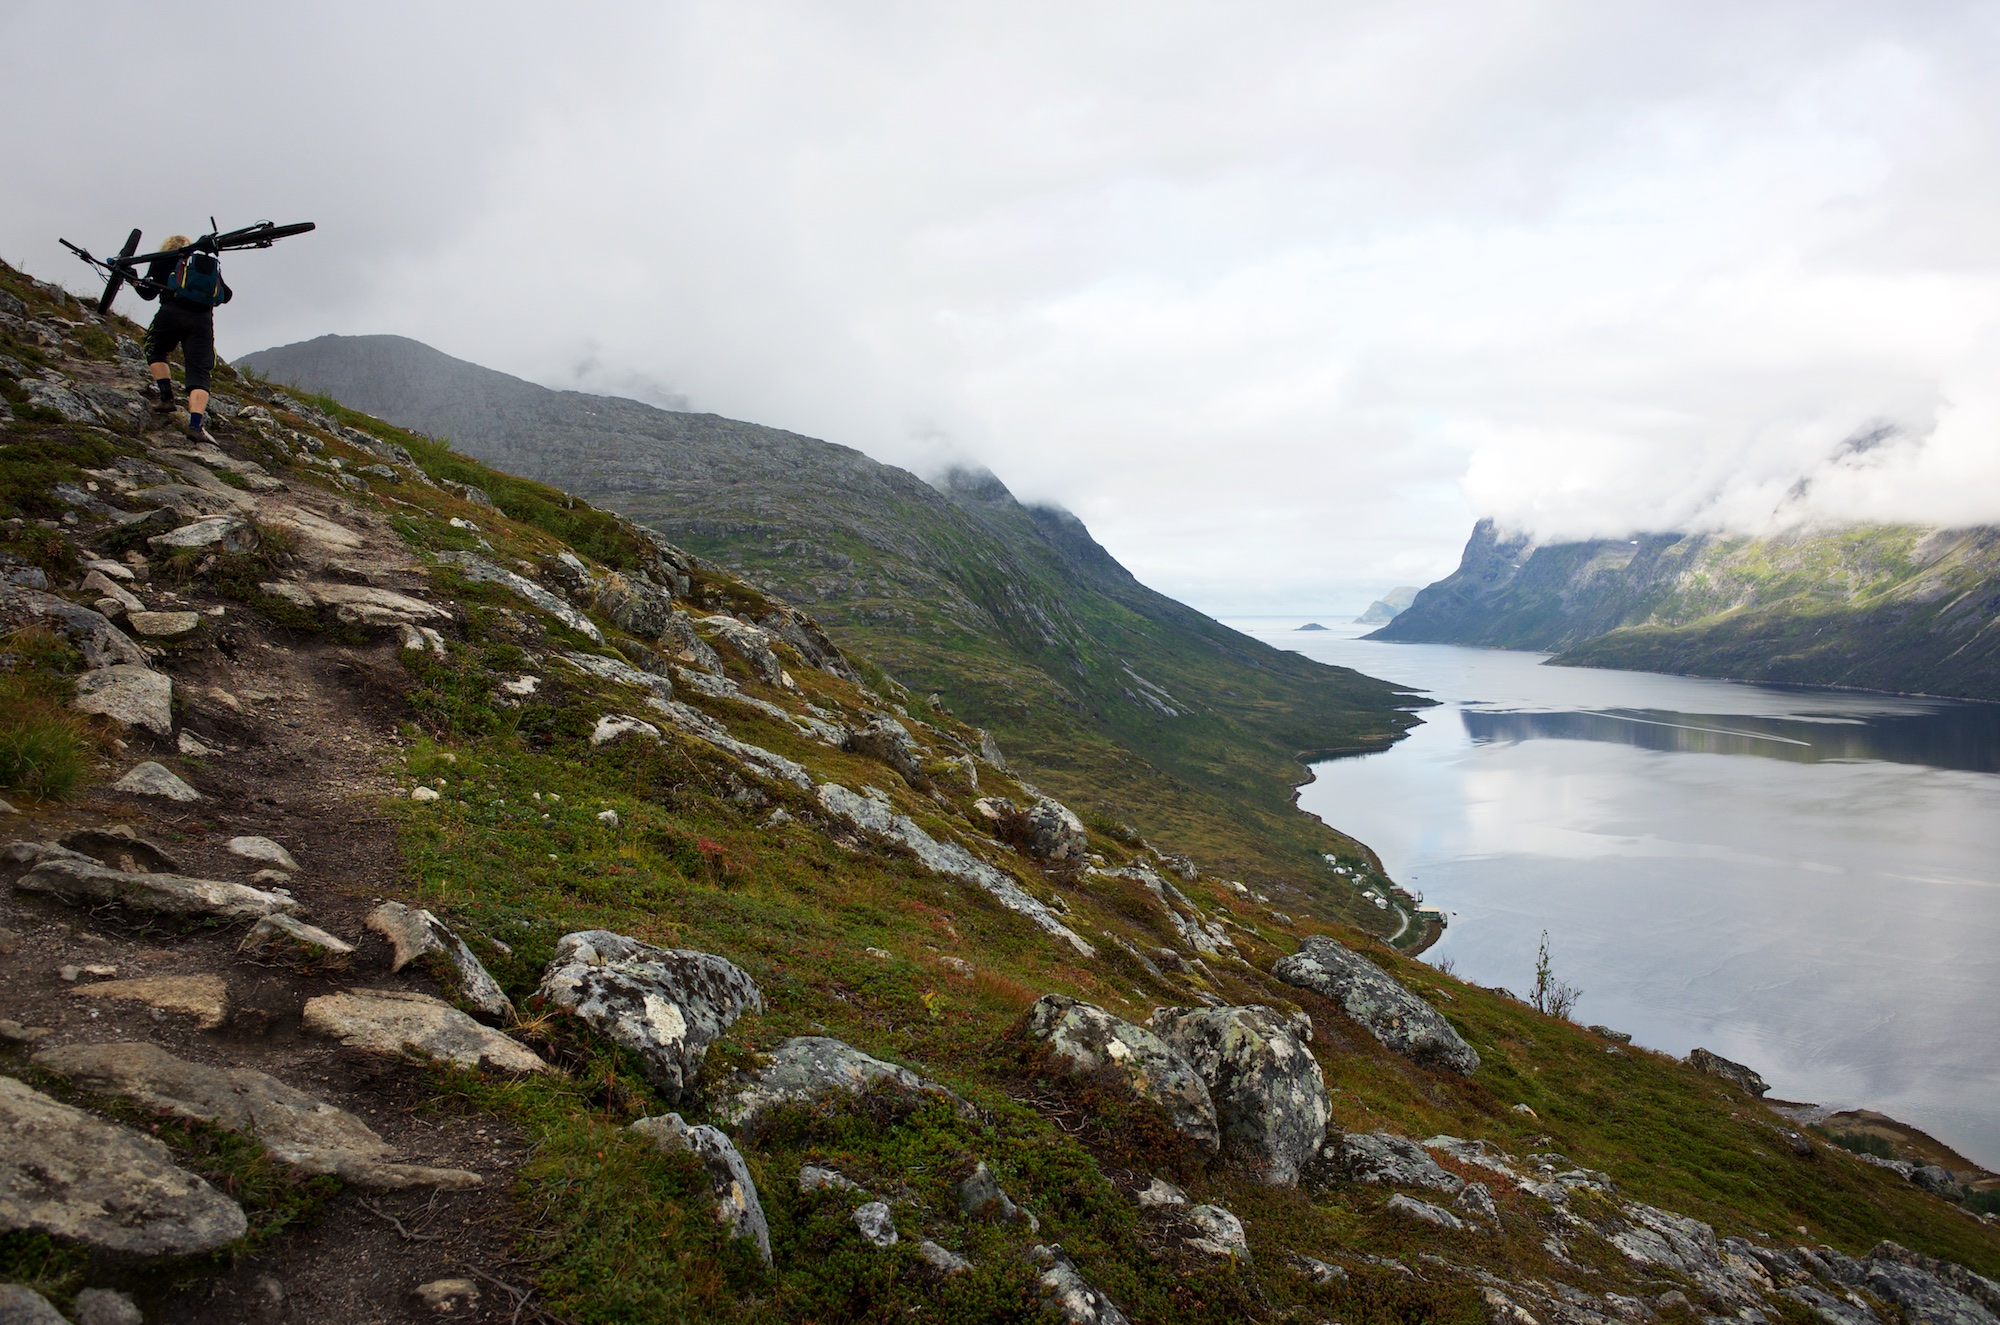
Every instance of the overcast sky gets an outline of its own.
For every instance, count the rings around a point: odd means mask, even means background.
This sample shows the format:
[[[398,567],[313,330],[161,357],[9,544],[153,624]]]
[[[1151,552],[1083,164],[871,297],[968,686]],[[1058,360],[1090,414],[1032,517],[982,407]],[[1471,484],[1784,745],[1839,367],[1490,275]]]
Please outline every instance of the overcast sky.
[[[395,332],[548,385],[617,392],[791,428],[925,471],[954,458],[985,463],[1022,495],[1068,505],[1144,580],[1212,611],[1354,611],[1381,590],[1448,572],[1476,515],[1557,537],[1875,517],[1964,523],[2000,517],[2000,5],[1903,3],[1121,4],[923,3],[107,5],[9,2],[0,12],[9,141],[0,258],[83,289],[89,273],[55,246],[261,220],[315,219],[319,233],[230,262],[238,299],[219,316],[225,356],[325,333]]]

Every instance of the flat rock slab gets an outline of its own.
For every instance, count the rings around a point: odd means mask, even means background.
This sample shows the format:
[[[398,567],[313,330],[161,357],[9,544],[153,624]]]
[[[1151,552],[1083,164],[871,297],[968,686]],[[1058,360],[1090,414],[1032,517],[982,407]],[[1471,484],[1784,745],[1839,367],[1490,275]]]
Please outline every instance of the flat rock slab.
[[[390,1057],[425,1056],[473,1069],[486,1067],[505,1072],[554,1071],[551,1066],[527,1048],[439,1000],[412,992],[384,990],[356,990],[309,999],[302,1017],[307,1030],[334,1038],[351,1048]]]
[[[96,1093],[117,1095],[145,1106],[255,1137],[275,1157],[313,1174],[331,1174],[376,1191],[432,1186],[458,1190],[484,1181],[476,1173],[401,1163],[397,1151],[353,1114],[309,1096],[262,1072],[189,1063],[147,1043],[71,1045],[38,1053],[33,1063]]]
[[[1215,1110],[1207,1085],[1186,1058],[1149,1029],[1113,1016],[1103,1009],[1062,995],[1047,995],[1035,1003],[1024,1020],[1027,1037],[1046,1046],[1052,1056],[1074,1072],[1087,1075],[1109,1072],[1121,1078],[1134,1095],[1160,1106],[1176,1129],[1213,1153],[1221,1142]]]
[[[640,1055],[650,1082],[670,1101],[678,1102],[690,1095],[709,1044],[747,1010],[762,1012],[761,994],[751,976],[724,958],[700,951],[660,948],[607,930],[571,932],[560,940],[538,990],[540,997],[580,1018],[606,1038]]]
[[[245,835],[231,838],[226,847],[232,855],[294,873],[300,872],[300,865],[287,849],[280,844],[266,837]]]
[[[140,838],[125,825],[118,825],[112,830],[88,828],[74,830],[61,837],[59,845],[92,858],[108,866],[129,872],[154,872],[179,873],[183,869],[179,861],[153,842]]]
[[[152,547],[170,552],[176,549],[212,548],[229,553],[239,553],[254,550],[259,541],[255,527],[245,520],[231,516],[218,515],[197,520],[166,533],[150,537],[147,541]]]
[[[1331,1110],[1320,1066],[1294,1032],[1293,1022],[1266,1006],[1250,1005],[1186,1009],[1164,1008],[1154,1011],[1151,1028],[1193,1065],[1209,1087],[1222,1133],[1222,1149],[1248,1161],[1267,1185],[1291,1187],[1320,1147]]]
[[[184,803],[202,800],[201,794],[165,766],[153,761],[145,761],[135,766],[111,786],[112,790],[132,794],[158,797]]]
[[[447,615],[442,608],[418,598],[383,588],[336,583],[315,583],[302,587],[316,605],[332,608],[335,618],[343,624],[367,628],[388,628],[437,620]]]
[[[742,1156],[727,1136],[718,1129],[707,1125],[688,1126],[678,1113],[670,1113],[633,1122],[628,1130],[649,1139],[662,1153],[685,1151],[696,1155],[708,1173],[716,1202],[716,1219],[730,1229],[732,1236],[753,1240],[766,1266],[772,1264],[769,1229],[756,1186]]]
[[[35,1230],[105,1250],[144,1256],[180,1256],[207,1253],[241,1238],[248,1228],[241,1207],[201,1179],[176,1165],[168,1148],[157,1140],[58,1102],[11,1078],[0,1077],[0,1230]]]
[[[121,662],[86,672],[77,678],[74,705],[80,711],[104,716],[131,727],[139,727],[165,737],[172,732],[172,682],[166,675],[134,662]]]
[[[189,611],[127,611],[126,623],[134,633],[151,638],[173,639],[188,635],[200,627],[202,619],[200,613]]]
[[[1438,1012],[1365,957],[1322,935],[1306,938],[1298,952],[1276,962],[1272,974],[1287,983],[1316,992],[1340,1005],[1345,1013],[1386,1047],[1413,1060],[1469,1077],[1479,1068],[1479,1055]]]
[[[98,1001],[126,1001],[142,1003],[155,1010],[193,1016],[202,1030],[218,1029],[228,1017],[228,993],[225,979],[215,975],[165,976],[106,981],[80,987],[72,991],[74,997]]]
[[[928,1093],[957,1101],[957,1097],[940,1085],[898,1065],[880,1060],[834,1038],[818,1036],[789,1038],[773,1049],[762,1066],[746,1076],[722,1111],[725,1120],[736,1126],[754,1127],[768,1109],[784,1104],[807,1103],[831,1093],[858,1095],[883,1084],[910,1093]]]
[[[384,937],[392,946],[392,972],[399,972],[412,962],[430,954],[438,954],[451,969],[451,978],[461,996],[483,1015],[501,1021],[512,1021],[515,1011],[510,999],[461,938],[429,910],[412,908],[391,901],[376,908],[366,919],[366,926]]]
[[[54,896],[73,905],[116,903],[135,909],[162,913],[232,919],[250,919],[295,909],[297,903],[290,897],[224,881],[198,879],[176,874],[132,872],[109,868],[89,859],[64,856],[43,859],[15,882],[18,889]]]

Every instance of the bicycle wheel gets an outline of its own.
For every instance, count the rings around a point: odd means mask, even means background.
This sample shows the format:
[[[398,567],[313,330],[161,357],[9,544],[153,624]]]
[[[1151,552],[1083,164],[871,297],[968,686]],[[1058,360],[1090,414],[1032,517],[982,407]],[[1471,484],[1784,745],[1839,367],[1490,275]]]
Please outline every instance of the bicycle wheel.
[[[100,315],[107,314],[124,283],[125,277],[122,271],[114,267],[97,306]],[[135,254],[141,238],[141,230],[136,228],[131,231],[118,257],[129,258]]]

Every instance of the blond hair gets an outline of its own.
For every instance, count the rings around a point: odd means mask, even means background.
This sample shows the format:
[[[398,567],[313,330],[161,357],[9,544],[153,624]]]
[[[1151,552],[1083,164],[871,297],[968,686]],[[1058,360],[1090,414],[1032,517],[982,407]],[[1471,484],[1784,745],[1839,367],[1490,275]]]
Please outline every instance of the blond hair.
[[[186,246],[192,242],[189,236],[178,234],[168,236],[161,244],[159,251],[166,251]]]

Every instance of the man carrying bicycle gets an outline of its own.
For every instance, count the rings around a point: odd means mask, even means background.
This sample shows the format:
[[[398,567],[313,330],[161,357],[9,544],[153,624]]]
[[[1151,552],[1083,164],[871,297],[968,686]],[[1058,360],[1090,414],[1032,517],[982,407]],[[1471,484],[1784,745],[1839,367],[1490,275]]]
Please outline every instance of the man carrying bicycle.
[[[150,371],[159,395],[153,411],[164,416],[174,413],[173,389],[167,358],[177,346],[183,353],[189,417],[185,435],[195,443],[210,440],[204,425],[214,358],[213,309],[234,297],[221,275],[219,260],[207,241],[181,254],[174,250],[188,249],[191,242],[185,235],[174,235],[162,243],[161,256],[150,262],[144,282],[134,282],[139,295],[149,301],[157,297],[161,305],[147,333]]]

